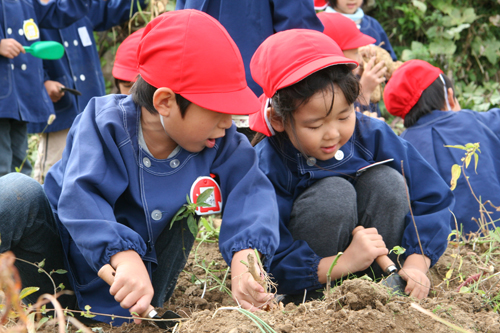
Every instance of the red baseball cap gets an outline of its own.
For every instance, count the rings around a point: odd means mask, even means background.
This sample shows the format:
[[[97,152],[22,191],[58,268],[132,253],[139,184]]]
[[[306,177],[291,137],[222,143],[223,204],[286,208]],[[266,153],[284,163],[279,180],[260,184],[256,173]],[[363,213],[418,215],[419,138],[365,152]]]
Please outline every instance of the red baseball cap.
[[[207,109],[218,112],[230,114],[250,114],[258,111],[260,105],[257,97],[247,86],[243,61],[238,48],[223,26],[216,20],[207,14],[197,10],[187,9],[168,12],[161,15],[150,22],[146,27],[139,45],[137,55],[139,72],[144,80],[155,87],[168,87],[193,103]]]
[[[132,82],[135,82],[138,74],[139,74],[137,67],[138,67],[137,56],[137,51],[138,45],[144,31],[144,28],[141,28],[130,35],[121,43],[117,50],[113,66],[112,73],[113,77],[120,80]]]
[[[433,66],[427,62],[422,60],[408,60],[393,73],[384,90],[384,102],[388,112],[403,119],[418,101],[425,90],[444,72],[440,69]]]
[[[328,5],[328,1],[326,0],[314,0],[314,6],[315,10],[321,10],[325,9]]]
[[[304,29],[290,29],[271,35],[258,47],[251,60],[250,67],[253,79],[263,88],[265,97],[260,96],[263,101],[267,98],[272,98],[278,90],[294,84],[314,73],[329,66],[343,64],[348,65],[352,70],[358,66],[357,62],[345,57],[337,43],[323,33],[314,30]],[[252,129],[268,135],[272,132],[271,128],[266,134],[258,129],[265,125],[265,107],[267,103],[263,103],[259,113],[251,116],[250,123],[255,125]]]
[[[339,46],[343,50],[355,49],[357,48],[375,43],[376,39],[362,33],[357,27],[355,22],[349,18],[339,13],[323,12],[316,14],[323,24],[324,25],[324,29],[323,33],[333,39]]]

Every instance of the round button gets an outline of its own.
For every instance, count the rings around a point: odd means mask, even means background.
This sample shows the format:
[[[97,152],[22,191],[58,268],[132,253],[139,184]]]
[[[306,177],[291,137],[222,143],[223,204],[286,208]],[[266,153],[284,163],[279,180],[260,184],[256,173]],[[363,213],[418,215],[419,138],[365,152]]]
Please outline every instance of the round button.
[[[14,64],[11,64],[11,67],[13,71],[14,69]]]
[[[69,43],[66,41],[64,41],[64,45],[66,48],[69,47]]]
[[[20,36],[21,34],[21,37],[24,33],[23,29],[19,29],[18,32]]]
[[[73,43],[75,46],[78,46],[78,41],[76,40],[74,40]]]
[[[313,157],[309,157],[306,162],[308,166],[314,166],[316,163],[316,159]]]
[[[341,160],[344,158],[344,154],[343,151],[339,150],[335,153],[335,159],[340,161]]]
[[[75,82],[77,81],[77,77],[75,76],[73,76],[74,83]]]
[[[162,212],[159,210],[154,210],[151,215],[153,219],[154,220],[158,221],[159,220],[162,218]]]
[[[27,68],[26,64],[22,64],[21,67],[21,68],[24,72]]]
[[[85,77],[82,73],[80,76],[80,80],[83,81],[85,81],[86,78]]]
[[[143,164],[147,167],[149,168],[151,166],[151,162],[149,158],[145,157],[143,159]]]
[[[7,32],[9,35],[12,34],[12,30],[13,29],[9,28],[8,27]]]
[[[179,166],[180,162],[178,159],[175,159],[170,162],[170,167],[173,168],[177,168]]]

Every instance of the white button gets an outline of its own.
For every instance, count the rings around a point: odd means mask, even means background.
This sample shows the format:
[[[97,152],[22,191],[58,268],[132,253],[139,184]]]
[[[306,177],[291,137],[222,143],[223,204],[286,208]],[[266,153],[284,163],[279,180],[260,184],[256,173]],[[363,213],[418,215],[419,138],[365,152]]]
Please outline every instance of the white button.
[[[151,165],[151,160],[150,162],[149,158],[145,157],[143,159],[143,164],[147,167],[149,168]]]
[[[170,162],[170,167],[172,168],[176,168],[178,167],[180,163],[178,159],[175,159]]]
[[[78,46],[78,41],[76,40],[74,40],[73,43],[75,46]]]
[[[313,157],[309,157],[306,162],[308,166],[314,166],[316,163],[316,159]]]
[[[77,77],[75,76],[73,76],[73,80],[76,82],[77,81]]]
[[[18,32],[20,36],[21,34],[21,37],[24,33],[23,29],[19,29]]]
[[[21,68],[23,71],[27,69],[27,68],[26,64],[22,64],[21,67]]]
[[[64,41],[64,46],[67,48],[69,45],[70,44],[66,41]]]
[[[85,81],[86,78],[85,77],[82,73],[80,76],[80,80],[83,81]]]
[[[12,34],[12,30],[13,29],[9,28],[8,27],[7,32],[9,35]]]
[[[11,67],[13,71],[14,69],[14,64],[11,64]]]
[[[341,160],[344,158],[344,153],[340,150],[338,150],[335,154],[335,159],[340,161]]]
[[[162,217],[162,212],[159,210],[154,210],[151,215],[153,219],[157,221],[161,219]]]

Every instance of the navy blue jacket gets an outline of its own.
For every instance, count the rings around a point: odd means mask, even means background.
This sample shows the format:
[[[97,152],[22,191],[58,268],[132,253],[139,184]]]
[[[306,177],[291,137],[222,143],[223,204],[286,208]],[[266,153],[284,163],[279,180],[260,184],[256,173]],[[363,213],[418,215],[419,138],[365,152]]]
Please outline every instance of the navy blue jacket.
[[[13,59],[0,56],[0,118],[9,118],[29,122],[47,122],[50,114],[54,113],[52,103],[44,86],[44,77],[42,60],[28,53],[24,54],[21,53]],[[0,5],[0,39],[13,38],[24,46],[28,46],[41,39],[27,40],[24,34],[23,27],[24,21],[31,19],[37,24],[38,28],[51,28],[58,29],[66,27],[87,14],[89,7],[90,0],[54,0],[45,5],[36,0],[1,0]]]
[[[252,79],[249,67],[251,59],[255,51],[264,40],[276,32],[296,28],[311,29],[323,32],[323,25],[316,15],[312,0],[198,0],[177,0],[175,9],[196,9],[207,13],[217,19],[226,29],[237,45],[241,53],[245,67],[247,84],[258,97],[264,92],[261,87]]]
[[[394,51],[386,33],[378,21],[374,18],[370,16],[365,15],[361,21],[360,26],[360,31],[365,34],[370,36],[376,39],[375,45],[379,45],[383,41],[384,43],[381,47],[388,51],[394,61],[397,61],[397,57]]]
[[[434,265],[447,248],[447,238],[451,231],[449,222],[454,203],[454,197],[448,186],[412,145],[397,136],[385,122],[365,116],[356,111],[357,120],[354,134],[340,150],[344,153],[344,158],[339,161],[334,158],[326,161],[317,161],[317,166],[308,166],[304,157],[289,141],[284,143],[284,149],[281,148],[280,143],[275,137],[266,138],[256,146],[260,167],[272,182],[276,191],[280,216],[280,243],[273,260],[270,273],[277,280],[279,293],[301,293],[305,289],[311,290],[322,288],[317,273],[320,257],[311,249],[305,241],[294,240],[287,226],[289,222],[294,200],[306,189],[317,181],[326,177],[342,177],[351,182],[359,169],[376,162],[392,158],[395,161],[385,164],[402,173],[402,163],[410,197],[414,218],[424,253]],[[405,229],[401,246],[406,249],[405,256],[421,252],[410,212],[405,219]]]
[[[496,206],[500,206],[500,156],[498,152],[500,145],[500,109],[496,108],[486,112],[479,112],[464,110],[458,112],[448,111],[435,111],[420,118],[415,125],[404,131],[401,136],[412,144],[449,185],[451,180],[451,169],[453,164],[463,165],[461,160],[465,155],[465,151],[459,149],[444,147],[444,145],[463,145],[479,142],[481,153],[478,152],[479,161],[477,167],[477,175],[474,169],[474,157],[466,171],[473,191],[477,197],[481,197],[483,202],[489,200]],[[474,197],[462,173],[454,191],[456,199],[454,213],[458,222],[459,230],[463,227],[464,233],[475,232],[479,231],[479,225],[472,218],[478,220],[480,216],[479,209],[479,204]],[[487,204],[486,208],[490,213],[491,219],[496,220],[500,219],[500,213]],[[500,226],[499,222],[489,225],[490,229]],[[455,221],[452,217],[451,228],[456,229]]]
[[[253,247],[265,256],[264,265],[269,267],[279,242],[277,205],[272,185],[259,168],[256,153],[244,135],[237,133],[235,125],[226,131],[225,137],[216,140],[215,147],[196,153],[191,153],[181,148],[175,156],[167,159],[156,159],[139,146],[137,136],[141,113],[140,107],[133,103],[131,96],[119,95],[109,95],[92,99],[84,111],[78,115],[69,133],[62,159],[49,170],[45,181],[44,188],[57,219],[72,287],[76,294],[80,308],[90,304],[93,312],[129,316],[128,310],[122,308],[109,293],[109,286],[96,275],[99,269],[110,261],[110,257],[119,252],[132,249],[140,255],[151,274],[157,264],[155,245],[157,238],[181,206],[186,203],[186,194],[190,193],[191,185],[200,176],[209,176],[211,172],[219,176],[223,202],[223,223],[219,239],[220,252],[230,265],[234,252]],[[110,322],[111,317],[99,316],[95,320]],[[121,324],[124,320],[115,317],[114,324]]]
[[[79,90],[83,95],[76,96],[68,92],[57,102],[53,104],[56,116],[55,121],[44,132],[54,132],[69,128],[73,122],[77,114],[83,111],[89,100],[93,97],[105,95],[105,85],[95,41],[93,31],[104,31],[129,20],[131,0],[92,0],[88,15],[66,28],[62,29],[41,29],[41,39],[56,41],[65,46],[65,55],[59,60],[44,60],[45,80],[51,80],[59,82],[67,87]],[[41,123],[28,123],[28,133],[41,133],[47,124],[45,120]],[[133,0],[134,6],[134,13],[137,9],[137,2]]]

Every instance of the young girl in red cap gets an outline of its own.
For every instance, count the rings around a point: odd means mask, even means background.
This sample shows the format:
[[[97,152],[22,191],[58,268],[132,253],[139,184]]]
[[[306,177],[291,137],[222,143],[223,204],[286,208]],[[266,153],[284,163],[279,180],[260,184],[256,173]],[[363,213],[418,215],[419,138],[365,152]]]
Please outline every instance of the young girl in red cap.
[[[138,67],[137,54],[137,49],[145,28],[141,28],[130,35],[121,43],[117,50],[114,63],[113,65],[112,74],[115,80],[115,86],[119,93],[122,94],[129,95],[130,91],[139,74],[137,67]]]
[[[279,241],[278,217],[275,193],[271,183],[258,167],[256,152],[245,137],[237,132],[231,114],[252,114],[259,110],[259,100],[247,86],[243,62],[237,46],[220,23],[205,13],[194,10],[181,10],[162,14],[147,25],[138,46],[137,57],[139,75],[129,96],[117,94],[94,98],[73,123],[62,159],[50,169],[43,188],[31,178],[15,173],[0,178],[0,233],[2,237],[0,252],[10,250],[30,262],[39,262],[47,258],[44,268],[48,271],[65,268],[69,273],[61,276],[67,289],[74,290],[79,310],[90,306],[92,312],[98,313],[94,319],[120,325],[133,313],[143,314],[150,305],[161,307],[172,294],[179,274],[183,269],[194,240],[188,216],[175,220],[176,213],[187,201],[196,202],[204,190],[213,189],[206,206],[197,209],[198,213],[222,213],[223,219],[219,240],[220,252],[231,267],[233,296],[242,307],[253,310],[265,304],[272,296],[252,278],[242,261],[257,250],[265,268],[269,268]],[[54,292],[51,282],[38,273],[36,268],[32,271],[21,271],[22,282],[29,286],[43,287],[44,292]],[[110,285],[103,278],[110,269],[116,272]],[[218,185],[210,175],[215,174],[219,180]]]
[[[280,217],[280,242],[269,271],[278,283],[278,292],[288,294],[304,294],[304,290],[317,290],[325,285],[327,272],[337,253],[344,252],[332,272],[332,279],[344,278],[351,274],[366,274],[380,278],[382,271],[374,262],[376,258],[387,255],[394,246],[399,245],[407,250],[400,260],[405,262],[399,274],[408,281],[405,292],[420,299],[428,295],[430,284],[426,274],[430,266],[435,264],[447,247],[447,238],[450,232],[449,220],[454,201],[451,191],[442,179],[411,145],[399,138],[385,122],[374,120],[354,111],[353,105],[359,94],[359,84],[352,71],[358,64],[345,57],[336,43],[324,34],[308,30],[288,30],[269,37],[257,50],[251,62],[252,77],[264,88],[262,111],[251,116],[251,128],[263,134],[264,139],[256,145],[260,167],[273,183],[278,201]],[[390,253],[391,260],[396,261],[396,254]],[[409,210],[410,200],[413,215]]]
[[[339,13],[333,13],[321,12],[316,14],[323,24],[325,28],[323,32],[337,43],[343,52],[344,56],[359,63],[362,59],[357,50],[361,47],[366,46],[374,43],[376,39],[364,34],[358,29],[353,21]],[[355,103],[355,108],[359,108],[360,111],[367,111],[374,112],[380,117],[381,115],[378,103],[370,103],[370,96],[375,89],[380,83],[385,82],[385,75],[387,68],[382,60],[374,66],[375,56],[366,65],[360,78],[360,97]],[[358,71],[354,70],[355,74]]]
[[[444,146],[447,145],[463,145],[480,142],[480,151],[477,167],[467,169],[469,177],[467,181],[463,175],[459,178],[454,192],[456,200],[454,212],[459,230],[466,234],[480,232],[499,226],[500,213],[495,209],[500,203],[500,157],[497,152],[500,145],[500,109],[495,108],[485,112],[477,112],[469,110],[462,110],[455,96],[455,91],[451,80],[438,68],[422,60],[410,60],[396,70],[386,86],[384,97],[387,110],[392,114],[403,118],[406,129],[400,136],[410,142],[449,185],[451,178],[451,171],[454,164],[462,165],[465,151]],[[469,182],[477,198],[481,197],[483,202],[490,200],[494,206],[486,205],[487,212],[480,213],[479,205],[471,191]],[[456,229],[455,219],[451,219],[451,228]],[[479,220],[482,215],[484,221],[481,226]]]

